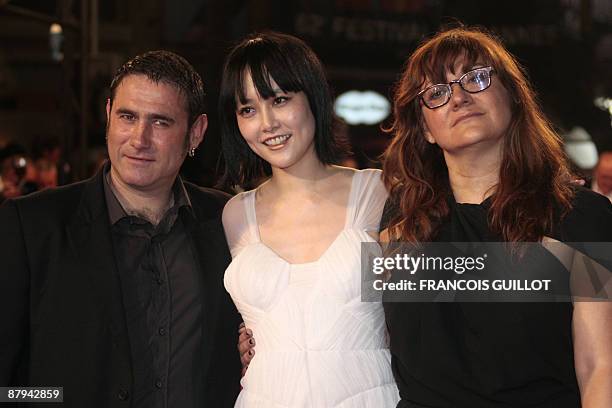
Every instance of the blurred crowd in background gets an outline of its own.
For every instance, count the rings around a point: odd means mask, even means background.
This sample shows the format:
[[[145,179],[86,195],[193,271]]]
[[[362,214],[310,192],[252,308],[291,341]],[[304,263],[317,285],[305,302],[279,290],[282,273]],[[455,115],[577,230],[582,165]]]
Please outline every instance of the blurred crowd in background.
[[[14,198],[44,189],[52,188],[72,182],[71,168],[70,164],[63,160],[61,148],[57,140],[50,138],[41,138],[34,146],[31,152],[27,151],[25,147],[19,144],[12,142],[0,147],[0,203],[8,198]]]
[[[482,26],[497,34],[525,67],[537,93],[543,109],[565,140],[566,152],[588,186],[612,198],[612,2],[608,0],[517,0],[510,2],[431,0],[299,0],[289,2],[272,0],[183,0],[177,4],[174,0],[52,0],[0,0],[0,201],[91,177],[106,158],[105,133],[105,107],[109,82],[118,66],[133,56],[152,49],[167,49],[185,56],[204,78],[208,101],[209,128],[195,158],[186,161],[181,172],[185,179],[204,186],[215,186],[221,177],[220,139],[216,105],[222,62],[231,46],[252,31],[268,29],[294,34],[309,43],[323,62],[336,100],[337,113],[346,121],[340,130],[348,135],[354,155],[342,164],[358,168],[379,167],[377,160],[390,139],[381,129],[391,123],[390,96],[404,62],[420,41],[444,25],[462,23]],[[364,96],[376,95],[375,103]]]

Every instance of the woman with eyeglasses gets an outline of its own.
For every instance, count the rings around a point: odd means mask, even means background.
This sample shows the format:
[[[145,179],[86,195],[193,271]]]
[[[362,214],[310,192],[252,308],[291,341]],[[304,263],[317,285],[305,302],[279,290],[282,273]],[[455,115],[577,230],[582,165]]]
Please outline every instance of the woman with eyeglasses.
[[[384,180],[390,195],[382,222],[381,240],[416,242],[510,242],[554,240],[569,242],[612,242],[612,207],[605,198],[573,184],[560,139],[544,116],[522,68],[497,39],[479,30],[457,27],[438,34],[418,47],[410,58],[397,86],[394,101],[393,139],[385,153]],[[611,302],[539,303],[404,303],[385,302],[384,308],[391,341],[392,365],[402,400],[398,407],[460,408],[495,407],[612,407],[612,306]]]

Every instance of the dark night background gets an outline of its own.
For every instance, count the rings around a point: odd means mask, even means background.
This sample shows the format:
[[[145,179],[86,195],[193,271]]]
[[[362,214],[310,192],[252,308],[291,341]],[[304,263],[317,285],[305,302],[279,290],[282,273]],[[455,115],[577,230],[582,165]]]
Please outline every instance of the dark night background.
[[[253,30],[272,29],[297,35],[309,43],[325,64],[330,82],[336,95],[348,90],[373,90],[388,97],[405,60],[421,39],[434,33],[441,26],[459,22],[487,27],[502,37],[505,43],[526,67],[546,112],[562,134],[577,125],[587,130],[600,150],[612,150],[612,132],[609,113],[593,104],[596,97],[612,98],[612,0],[516,0],[512,1],[438,0],[341,0],[287,1],[273,0],[251,1],[229,0],[59,0],[0,0],[0,147],[11,140],[34,150],[41,139],[57,138],[76,180],[90,175],[104,154],[104,107],[108,84],[116,68],[133,55],[152,49],[169,49],[186,57],[202,75],[208,91],[210,125],[206,138],[195,159],[187,162],[183,171],[188,178],[207,186],[215,183],[219,151],[219,139],[216,115],[216,101],[222,61],[230,46]],[[361,167],[376,165],[372,161],[383,149],[388,139],[378,125],[347,127]],[[49,27],[55,21],[63,26],[63,61],[53,61],[50,50]]]

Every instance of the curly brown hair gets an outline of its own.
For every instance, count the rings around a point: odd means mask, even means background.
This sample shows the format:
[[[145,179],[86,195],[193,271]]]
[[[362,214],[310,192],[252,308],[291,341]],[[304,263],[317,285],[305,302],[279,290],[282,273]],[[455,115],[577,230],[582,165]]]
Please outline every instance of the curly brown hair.
[[[442,148],[426,141],[423,128],[422,108],[417,97],[427,80],[436,83],[446,83],[446,72],[451,71],[459,58],[465,58],[466,64],[484,63],[494,68],[496,77],[509,93],[512,117],[502,144],[502,159],[499,171],[499,181],[494,190],[488,215],[490,228],[507,242],[538,241],[551,232],[556,219],[569,211],[574,192],[571,183],[572,176],[558,135],[540,109],[535,93],[527,79],[525,71],[517,61],[492,34],[477,28],[460,27],[441,32],[421,44],[408,60],[394,92],[394,119],[390,128],[386,129],[394,137],[384,153],[384,182],[399,210],[389,219],[389,234],[390,238],[411,242],[427,241],[433,239],[439,227],[449,213],[448,197],[452,194]]]

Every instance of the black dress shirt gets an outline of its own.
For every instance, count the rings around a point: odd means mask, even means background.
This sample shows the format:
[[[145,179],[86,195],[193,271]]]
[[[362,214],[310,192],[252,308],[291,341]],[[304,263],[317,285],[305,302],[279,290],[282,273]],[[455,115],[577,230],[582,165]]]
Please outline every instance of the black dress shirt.
[[[201,284],[190,234],[189,226],[195,224],[190,202],[181,179],[177,178],[173,187],[174,205],[167,211],[157,226],[140,217],[128,214],[118,201],[110,186],[108,169],[105,168],[104,187],[111,227],[111,233],[120,281],[131,352],[134,382],[132,401],[133,408],[200,407],[202,398],[202,368],[200,364],[202,304],[200,290]]]

